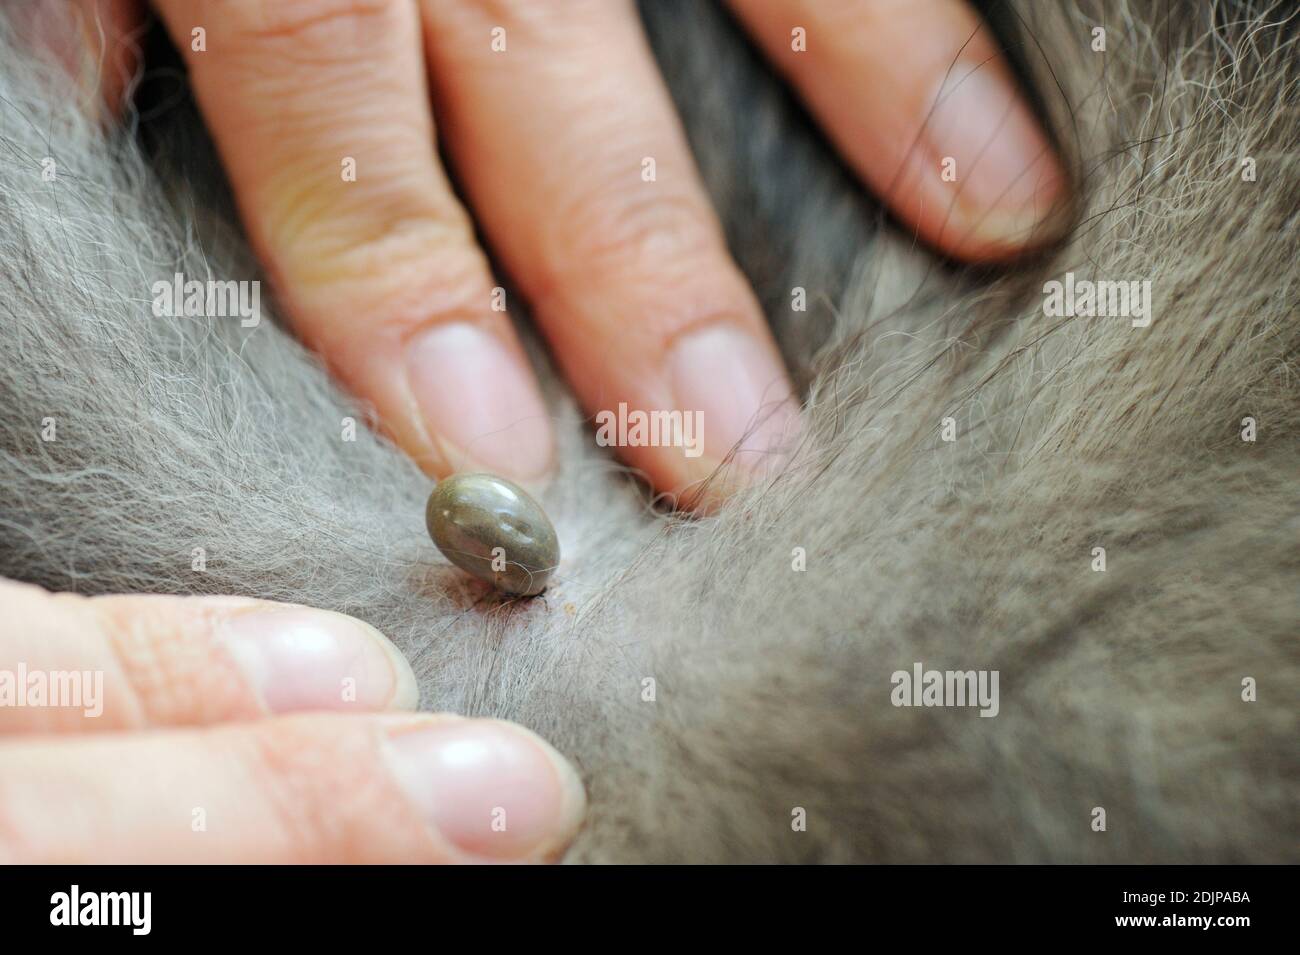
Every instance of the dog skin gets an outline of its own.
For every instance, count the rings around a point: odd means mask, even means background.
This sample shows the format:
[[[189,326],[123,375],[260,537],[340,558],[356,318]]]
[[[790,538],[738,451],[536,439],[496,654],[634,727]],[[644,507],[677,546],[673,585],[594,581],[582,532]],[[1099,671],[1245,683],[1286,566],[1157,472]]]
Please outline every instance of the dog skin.
[[[150,288],[176,274],[220,281],[258,277],[201,128],[172,76],[145,76],[147,110],[123,131],[107,132],[76,110],[6,34],[0,53],[0,408],[0,575],[82,593],[238,594],[310,604],[366,619],[399,645],[420,679],[422,708],[516,720],[547,738],[578,767],[588,791],[588,822],[567,857],[578,862],[1294,862],[1300,542],[1296,289],[1297,129],[1296,18],[1283,4],[1012,3],[988,11],[1069,160],[1081,199],[1069,238],[1033,261],[994,271],[952,267],[901,231],[859,187],[724,12],[702,3],[646,3],[646,25],[737,260],[753,282],[805,400],[806,433],[794,459],[701,520],[668,513],[601,447],[539,347],[531,346],[559,438],[560,475],[539,494],[559,533],[564,560],[543,597],[507,602],[445,563],[422,528],[429,478],[364,426],[342,441],[344,419],[364,416],[277,322],[152,316]],[[1069,273],[1095,281],[1150,281],[1149,319],[1044,313],[1045,285]],[[922,670],[998,673],[996,715],[981,719],[978,708],[895,705],[892,676]],[[44,157],[58,164],[58,188],[41,179]],[[57,420],[58,441],[41,440],[43,419]],[[793,289],[806,291],[807,311],[791,308]]]

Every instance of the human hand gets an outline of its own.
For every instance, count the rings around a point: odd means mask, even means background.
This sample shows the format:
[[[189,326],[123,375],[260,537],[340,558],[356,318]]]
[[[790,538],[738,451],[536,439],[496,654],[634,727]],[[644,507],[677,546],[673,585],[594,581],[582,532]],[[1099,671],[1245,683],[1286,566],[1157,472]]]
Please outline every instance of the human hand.
[[[519,289],[588,414],[618,409],[699,411],[703,421],[704,455],[690,458],[678,447],[622,447],[619,452],[661,491],[683,492],[710,474],[735,445],[740,469],[758,469],[790,444],[799,424],[792,389],[754,295],[730,256],[630,1],[424,0],[158,0],[153,4],[188,63],[194,90],[230,177],[245,224],[297,332],[357,396],[373,404],[387,432],[431,475],[481,468],[530,483],[555,465],[551,423],[475,232],[476,224]],[[729,0],[733,11],[806,101],[849,163],[909,230],[949,255],[974,261],[1001,261],[1056,236],[1068,190],[1065,175],[981,19],[964,0]],[[143,12],[135,0],[73,0],[103,27],[110,52]],[[454,195],[435,148],[434,117],[474,218]],[[109,99],[121,88],[122,56],[101,56]]]
[[[580,825],[585,806],[581,783],[563,758],[529,731],[500,721],[398,712],[417,705],[416,681],[403,657],[378,631],[344,615],[290,605],[228,597],[114,596],[87,598],[0,579],[0,863],[218,863],[539,861],[558,857]]]

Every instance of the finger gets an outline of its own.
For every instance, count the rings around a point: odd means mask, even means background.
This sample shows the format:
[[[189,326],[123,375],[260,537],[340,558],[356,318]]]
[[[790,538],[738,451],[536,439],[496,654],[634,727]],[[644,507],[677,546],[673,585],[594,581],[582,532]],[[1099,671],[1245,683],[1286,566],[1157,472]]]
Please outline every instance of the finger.
[[[531,370],[504,312],[493,310],[499,296],[471,227],[436,159],[416,9],[405,0],[161,0],[159,7],[175,40],[186,53],[196,95],[222,155],[253,243],[272,276],[299,335],[321,353],[346,385],[374,405],[383,424],[399,444],[432,475],[479,467],[529,481],[551,467],[552,431]],[[201,49],[196,49],[195,30],[203,30]]]
[[[790,383],[754,296],[730,255],[630,3],[601,1],[557,6],[515,0],[490,5],[424,0],[425,32],[437,114],[472,206],[497,252],[525,293],[558,361],[590,414],[615,413],[622,402],[633,412],[699,412],[704,439],[697,458],[681,447],[636,446],[628,440],[620,450],[662,490],[682,490],[706,475],[739,443],[736,459],[743,467],[767,465],[793,429],[796,412]]]
[[[346,710],[415,709],[419,691],[412,671],[400,652],[377,630],[349,616],[293,605],[225,597],[115,596],[88,598],[70,594],[53,594],[31,585],[0,581],[0,605],[5,611],[0,628],[0,733],[138,729],[142,727],[223,722],[305,710]]]
[[[475,861],[540,861],[554,858],[573,839],[586,805],[580,781],[562,757],[536,736],[510,723],[449,717],[350,717],[317,715],[292,717],[209,729],[79,737],[22,737],[0,744],[0,861],[12,863],[415,863]]]
[[[793,82],[846,158],[908,228],[950,255],[977,261],[999,261],[1058,239],[1070,219],[1068,182],[1055,151],[1026,102],[987,25],[966,0],[909,0],[905,3],[855,0],[827,3],[820,0],[728,0],[774,62]]]
[[[106,107],[112,115],[119,115],[124,105],[124,94],[139,65],[140,53],[139,41],[144,31],[144,9],[140,0],[40,0],[17,5],[12,21],[24,42],[45,49],[91,105]]]

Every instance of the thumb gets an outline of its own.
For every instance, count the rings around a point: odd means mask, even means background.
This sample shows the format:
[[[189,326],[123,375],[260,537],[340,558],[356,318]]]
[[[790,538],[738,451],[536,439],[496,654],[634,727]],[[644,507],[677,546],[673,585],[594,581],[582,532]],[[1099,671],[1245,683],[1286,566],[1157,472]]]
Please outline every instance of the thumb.
[[[214,727],[103,734],[10,737],[0,747],[0,863],[89,863],[212,864],[541,862],[557,859],[576,834],[586,806],[581,783],[569,763],[535,735],[515,724],[450,716],[303,714]]]

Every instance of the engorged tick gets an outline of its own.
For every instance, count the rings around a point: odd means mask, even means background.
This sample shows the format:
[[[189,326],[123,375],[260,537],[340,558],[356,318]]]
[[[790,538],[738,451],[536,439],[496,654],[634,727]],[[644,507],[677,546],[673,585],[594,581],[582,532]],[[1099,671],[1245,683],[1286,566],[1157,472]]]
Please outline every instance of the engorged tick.
[[[488,582],[506,595],[531,596],[542,593],[561,556],[556,531],[540,505],[517,484],[493,475],[478,473],[451,476],[440,481],[429,497],[426,509],[426,525],[436,546],[453,564]]]

